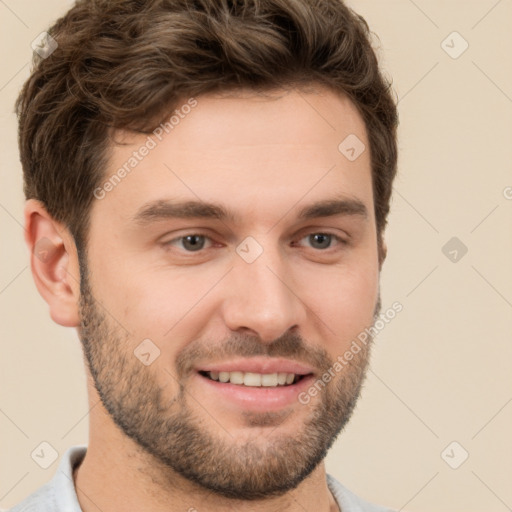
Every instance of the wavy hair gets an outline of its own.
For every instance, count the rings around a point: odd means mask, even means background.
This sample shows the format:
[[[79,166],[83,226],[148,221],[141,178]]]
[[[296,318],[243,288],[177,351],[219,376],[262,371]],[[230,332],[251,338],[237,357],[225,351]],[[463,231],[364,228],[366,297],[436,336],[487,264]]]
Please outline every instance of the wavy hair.
[[[39,199],[53,218],[67,226],[77,242],[85,243],[93,192],[104,176],[113,130],[122,129],[149,133],[176,107],[181,99],[211,92],[246,88],[261,91],[319,83],[348,96],[361,113],[369,137],[376,222],[379,241],[385,227],[397,164],[397,109],[390,82],[381,74],[367,22],[339,0],[80,0],[47,31],[59,46],[45,59],[35,54],[33,70],[15,103],[19,121],[19,147],[24,176],[25,197]]]

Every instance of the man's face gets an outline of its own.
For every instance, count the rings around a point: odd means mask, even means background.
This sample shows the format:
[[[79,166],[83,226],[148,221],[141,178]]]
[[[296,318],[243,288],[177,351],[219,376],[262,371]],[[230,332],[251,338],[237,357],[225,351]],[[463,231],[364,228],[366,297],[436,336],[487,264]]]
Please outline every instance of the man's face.
[[[95,386],[113,422],[163,469],[175,472],[224,496],[252,499],[281,494],[297,486],[319,464],[349,417],[358,396],[370,353],[366,346],[336,373],[331,368],[360,332],[371,325],[379,308],[378,276],[379,269],[369,150],[350,160],[337,146],[349,135],[355,136],[369,148],[364,124],[352,102],[320,88],[321,95],[295,91],[272,96],[200,97],[168,134],[151,135],[155,144],[142,159],[139,148],[148,142],[147,136],[118,134],[124,143],[115,147],[104,179],[108,179],[138,151],[137,164],[112,190],[93,203],[87,254],[88,275],[82,275],[80,333]],[[306,404],[298,400],[330,367],[334,378]],[[227,216],[212,215],[211,203],[226,210]]]

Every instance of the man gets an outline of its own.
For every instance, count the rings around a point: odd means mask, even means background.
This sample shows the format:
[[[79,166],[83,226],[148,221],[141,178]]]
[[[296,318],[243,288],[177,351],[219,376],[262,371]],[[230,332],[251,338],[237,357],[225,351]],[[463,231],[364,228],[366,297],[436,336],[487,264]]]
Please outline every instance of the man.
[[[69,448],[52,481],[12,510],[105,511],[141,510],[154,511],[385,511],[357,497],[326,473],[323,459],[355,407],[367,367],[371,343],[360,335],[370,329],[380,312],[379,273],[387,251],[383,236],[396,166],[396,107],[370,44],[367,23],[337,0],[221,0],[115,1],[80,1],[50,29],[47,47],[22,91],[17,104],[20,123],[19,139],[26,191],[26,240],[32,252],[32,276],[56,323],[78,329],[86,364],[90,410],[89,445]]]

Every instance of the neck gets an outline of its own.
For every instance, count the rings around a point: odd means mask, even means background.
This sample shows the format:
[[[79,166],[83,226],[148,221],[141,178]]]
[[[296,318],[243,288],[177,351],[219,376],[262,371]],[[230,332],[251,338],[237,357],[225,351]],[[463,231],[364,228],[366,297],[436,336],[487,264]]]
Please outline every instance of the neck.
[[[75,469],[73,476],[79,504],[83,512],[96,512],[101,509],[116,512],[131,509],[147,510],[152,512],[203,511],[213,512],[222,511],[249,511],[253,512],[268,511],[302,512],[308,510],[331,512],[340,512],[337,504],[327,486],[323,464],[315,469],[313,473],[296,488],[282,496],[252,501],[229,499],[215,494],[183,479],[178,475],[174,475],[174,481],[167,478],[154,479],[154,471],[138,466],[133,457],[97,457],[90,446],[81,465]],[[165,479],[165,486],[161,485]],[[124,465],[123,460],[129,464]]]

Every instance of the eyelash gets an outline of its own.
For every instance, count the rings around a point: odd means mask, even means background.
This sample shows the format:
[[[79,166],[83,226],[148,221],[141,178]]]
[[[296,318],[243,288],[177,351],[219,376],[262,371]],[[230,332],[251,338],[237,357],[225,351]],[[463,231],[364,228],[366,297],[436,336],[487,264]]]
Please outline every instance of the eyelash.
[[[302,236],[299,240],[302,240],[310,236],[319,234],[329,236],[338,242],[340,246],[346,246],[350,243],[334,233],[327,231],[313,231]],[[204,233],[198,232],[191,232],[163,243],[164,248],[171,247],[173,243],[179,241],[183,240],[189,236],[196,236],[203,237],[211,241],[212,241],[211,237]],[[196,253],[199,254],[212,247],[208,247],[206,248],[202,248],[196,251],[188,251],[184,249],[182,250],[186,253],[192,255]],[[327,253],[334,247],[329,247],[325,249],[317,249],[315,250],[320,253],[323,252]]]

